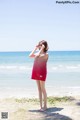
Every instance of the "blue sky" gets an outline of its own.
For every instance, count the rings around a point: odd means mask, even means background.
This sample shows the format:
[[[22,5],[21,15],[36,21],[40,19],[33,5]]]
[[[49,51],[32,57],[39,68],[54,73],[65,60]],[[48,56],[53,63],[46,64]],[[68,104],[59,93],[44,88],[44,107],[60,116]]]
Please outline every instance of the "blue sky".
[[[0,0],[0,51],[25,51],[32,50],[34,47],[38,42],[39,41],[43,39],[47,40],[47,41],[49,45],[49,50],[80,50],[80,4],[56,4],[56,1],[54,0]]]

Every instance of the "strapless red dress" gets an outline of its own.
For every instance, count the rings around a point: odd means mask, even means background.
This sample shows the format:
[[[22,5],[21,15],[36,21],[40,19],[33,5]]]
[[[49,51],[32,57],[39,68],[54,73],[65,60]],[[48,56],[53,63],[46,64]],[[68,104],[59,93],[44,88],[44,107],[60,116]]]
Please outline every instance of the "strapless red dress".
[[[46,80],[47,70],[47,61],[44,59],[38,57],[36,58],[35,58],[33,66],[31,79],[45,81]]]

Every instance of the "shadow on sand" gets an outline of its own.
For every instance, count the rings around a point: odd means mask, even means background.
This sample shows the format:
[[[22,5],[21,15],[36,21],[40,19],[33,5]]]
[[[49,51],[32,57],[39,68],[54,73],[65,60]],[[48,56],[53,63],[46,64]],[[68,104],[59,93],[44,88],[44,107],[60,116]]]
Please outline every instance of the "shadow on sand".
[[[80,102],[77,102],[76,105],[80,106]]]
[[[52,108],[48,108],[46,111],[42,112],[38,111],[40,110],[29,110],[29,112],[30,112],[36,115],[37,117],[37,119],[36,118],[32,118],[31,120],[36,119],[34,120],[72,120],[72,119],[66,116],[59,114],[58,111],[60,111],[64,108],[50,107]],[[33,117],[35,117],[34,115]],[[37,114],[35,114],[35,113],[36,113]]]

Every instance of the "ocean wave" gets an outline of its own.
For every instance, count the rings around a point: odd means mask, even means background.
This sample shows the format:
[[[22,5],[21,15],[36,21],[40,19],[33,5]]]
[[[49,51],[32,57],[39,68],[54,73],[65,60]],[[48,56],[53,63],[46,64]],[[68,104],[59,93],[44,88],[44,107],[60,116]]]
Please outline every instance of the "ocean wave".
[[[51,71],[52,72],[52,71],[58,71],[59,72],[59,71],[62,71],[64,72],[67,71],[67,72],[70,72],[70,71],[76,71],[77,72],[77,71],[79,72],[80,71],[80,65],[78,64],[77,65],[61,65],[61,64],[60,65],[54,65],[49,67],[48,71]],[[51,71],[51,70],[53,70]]]
[[[77,65],[80,67],[80,64]]]
[[[7,69],[16,69],[18,67],[16,66],[11,66],[1,65],[0,67],[0,71],[2,68],[2,70]]]
[[[68,65],[60,64],[58,65],[48,65],[47,69],[48,67],[48,72],[52,72],[59,71],[57,72],[61,71],[65,72],[66,71],[70,71],[68,72],[73,71],[78,71],[79,73],[80,69],[80,64],[72,65]],[[24,71],[22,72],[26,71],[24,72],[29,71],[29,72],[32,71],[32,66],[28,65],[0,65],[0,71],[5,71],[3,70],[9,71],[10,71],[10,70],[15,72],[16,71]]]
[[[28,66],[24,66],[20,65],[22,66],[14,65],[1,65],[0,68],[0,70],[22,70],[20,71],[24,70],[22,71],[27,70],[31,70],[32,68]]]
[[[20,66],[19,69],[22,70],[31,70],[33,68],[25,66]]]
[[[76,69],[80,67],[76,66],[70,65],[72,66],[66,66],[67,69]]]

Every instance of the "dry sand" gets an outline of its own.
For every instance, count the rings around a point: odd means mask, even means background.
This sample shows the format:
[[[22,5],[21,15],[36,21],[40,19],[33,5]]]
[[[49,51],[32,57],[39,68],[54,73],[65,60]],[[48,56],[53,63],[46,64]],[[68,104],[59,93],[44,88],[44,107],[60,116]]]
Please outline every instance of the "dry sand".
[[[25,98],[8,98],[0,99],[0,113],[4,112],[8,112],[8,119],[4,119],[7,120],[80,120],[80,96],[76,96],[74,97],[70,97],[70,100],[66,101],[67,102],[62,101],[56,102],[52,104],[51,105],[48,101],[48,109],[44,112],[40,112],[39,109],[39,103],[38,101],[28,100]],[[1,118],[1,113],[0,115],[0,120],[4,120],[2,119]]]

